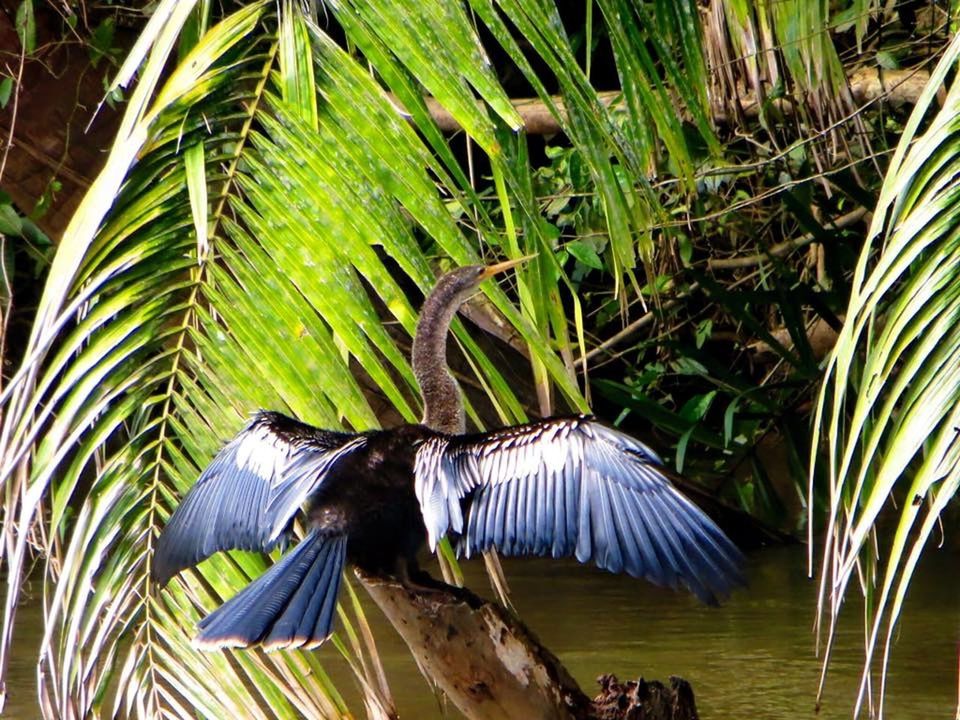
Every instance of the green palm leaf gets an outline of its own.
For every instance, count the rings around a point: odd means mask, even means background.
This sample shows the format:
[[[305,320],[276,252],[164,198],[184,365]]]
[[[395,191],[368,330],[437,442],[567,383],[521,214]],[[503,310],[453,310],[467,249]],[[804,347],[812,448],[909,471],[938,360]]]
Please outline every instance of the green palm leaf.
[[[931,77],[928,87],[913,113],[888,170],[868,238],[858,264],[844,326],[829,364],[816,415],[815,448],[822,438],[828,455],[823,472],[828,483],[830,503],[820,591],[820,611],[828,623],[827,660],[843,599],[851,580],[859,574],[869,603],[865,668],[857,706],[868,699],[877,651],[882,647],[878,684],[881,701],[892,638],[917,561],[944,508],[960,484],[960,454],[956,430],[960,417],[960,294],[957,270],[960,265],[960,190],[956,181],[960,160],[960,84],[954,82],[940,108],[920,133],[946,74],[955,68],[960,52],[960,40],[955,38]],[[876,536],[879,514],[893,499],[897,502],[899,520],[890,543]]]
[[[459,264],[478,262],[492,247],[509,256],[541,252],[518,277],[517,305],[497,286],[484,291],[529,347],[543,411],[550,409],[554,388],[572,408],[587,409],[574,372],[559,270],[535,195],[519,119],[479,45],[475,23],[485,24],[544,99],[552,102],[512,30],[518,30],[557,79],[565,98],[564,127],[597,184],[612,245],[611,264],[629,277],[638,257],[653,257],[648,222],[660,211],[646,181],[661,141],[688,175],[694,166],[680,137],[681,114],[669,112],[667,84],[675,85],[705,137],[704,83],[684,73],[704,71],[697,51],[665,64],[666,78],[652,71],[655,52],[639,41],[660,29],[663,37],[698,38],[688,7],[648,14],[612,0],[601,5],[611,17],[628,8],[631,22],[616,40],[632,126],[622,123],[599,101],[550,3],[473,2],[468,9],[451,3],[331,2],[331,10],[362,58],[350,56],[288,2],[275,17],[266,2],[244,7],[202,33],[163,83],[161,72],[178,40],[206,26],[209,5],[163,1],[117,76],[116,88],[139,78],[106,166],[64,235],[42,300],[25,361],[5,392],[0,455],[8,521],[4,551],[11,577],[0,649],[6,659],[23,569],[35,536],[45,561],[46,629],[40,659],[42,701],[48,715],[323,717],[348,712],[342,698],[312,654],[199,653],[188,645],[195,620],[264,569],[262,557],[239,553],[214,557],[157,594],[148,583],[153,543],[169,512],[219,447],[256,407],[273,407],[326,427],[373,428],[379,419],[355,377],[361,370],[401,418],[414,422],[420,410],[407,352],[417,313],[402,286],[429,289],[436,274],[430,260],[440,254]],[[358,604],[351,602],[337,643],[356,670],[370,713],[390,711],[391,700]],[[424,89],[446,107],[489,161],[496,197],[482,199],[425,109]],[[455,330],[476,378],[505,423],[525,419],[524,405],[462,325]],[[470,209],[471,226],[460,225],[447,206],[452,201]],[[583,345],[583,322],[577,317],[573,331]],[[655,114],[643,109],[649,99],[660,99]]]

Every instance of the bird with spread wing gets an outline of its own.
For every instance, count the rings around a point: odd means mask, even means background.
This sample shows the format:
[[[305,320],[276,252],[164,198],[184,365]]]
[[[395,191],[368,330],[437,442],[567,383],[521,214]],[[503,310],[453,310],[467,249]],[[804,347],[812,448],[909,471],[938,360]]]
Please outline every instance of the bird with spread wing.
[[[304,510],[309,533],[267,571],[199,623],[198,645],[206,649],[262,645],[268,649],[317,646],[330,636],[342,571],[347,561],[368,572],[390,574],[413,586],[428,587],[438,584],[418,568],[415,556],[426,541],[432,551],[448,532],[453,534],[457,551],[468,556],[495,548],[500,554],[568,557],[674,588],[685,587],[711,605],[742,583],[740,552],[713,522],[671,484],[657,455],[643,443],[588,416],[555,418],[483,433],[467,434],[459,390],[446,365],[446,342],[449,326],[460,305],[484,280],[518,263],[512,261],[496,265],[462,267],[443,275],[423,305],[413,348],[413,365],[424,402],[423,423],[361,433],[324,431],[275,412],[261,411],[210,463],[163,528],[154,556],[153,575],[159,585],[218,551],[233,549],[268,551],[290,540],[294,518]]]

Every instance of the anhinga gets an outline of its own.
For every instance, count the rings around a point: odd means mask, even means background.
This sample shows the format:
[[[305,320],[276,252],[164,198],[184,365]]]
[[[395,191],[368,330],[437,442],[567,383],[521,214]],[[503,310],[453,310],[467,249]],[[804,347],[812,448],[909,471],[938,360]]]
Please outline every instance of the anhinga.
[[[483,281],[517,262],[463,267],[443,275],[423,305],[411,356],[425,406],[422,424],[356,434],[321,430],[275,412],[262,411],[218,453],[173,514],[159,538],[153,562],[154,577],[160,584],[218,551],[235,548],[268,551],[288,539],[296,515],[305,504],[310,529],[306,537],[261,576],[200,622],[197,645],[208,648],[261,644],[270,648],[316,646],[329,637],[343,567],[346,560],[366,571],[391,574],[407,581],[420,576],[414,557],[426,538],[431,551],[448,531],[455,533],[457,550],[468,556],[493,548],[506,555],[572,556],[613,572],[624,572],[666,586],[686,585],[698,598],[711,604],[741,581],[739,552],[716,525],[670,484],[655,453],[638,441],[587,416],[556,418],[484,433],[467,434],[459,390],[446,365],[446,341],[450,322],[464,300]]]

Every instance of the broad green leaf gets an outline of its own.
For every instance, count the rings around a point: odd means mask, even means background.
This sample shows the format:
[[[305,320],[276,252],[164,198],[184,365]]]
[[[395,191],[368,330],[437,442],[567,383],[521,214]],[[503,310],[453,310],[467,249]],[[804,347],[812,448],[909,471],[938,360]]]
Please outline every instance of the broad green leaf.
[[[21,0],[16,12],[15,19],[16,30],[22,51],[28,55],[32,55],[36,49],[36,24],[34,10],[33,0]]]
[[[204,148],[202,143],[196,143],[189,146],[184,152],[185,174],[191,210],[197,241],[197,258],[203,260],[209,252],[207,186],[204,155]]]
[[[14,79],[10,76],[3,76],[0,80],[0,109],[6,108],[11,96],[14,84]]]

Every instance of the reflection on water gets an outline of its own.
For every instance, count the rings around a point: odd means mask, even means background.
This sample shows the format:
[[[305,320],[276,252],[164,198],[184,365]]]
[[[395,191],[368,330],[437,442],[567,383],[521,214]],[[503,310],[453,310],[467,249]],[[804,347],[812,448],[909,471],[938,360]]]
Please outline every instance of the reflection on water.
[[[819,666],[813,654],[812,624],[816,585],[805,577],[805,550],[797,547],[767,550],[751,556],[748,570],[751,584],[719,609],[702,607],[694,599],[621,576],[615,576],[571,562],[538,560],[504,561],[515,603],[522,617],[548,647],[558,655],[589,694],[595,693],[597,675],[610,671],[625,679],[641,676],[666,680],[673,673],[691,681],[703,719],[754,718],[774,720],[849,718],[860,670],[860,632],[857,628],[858,610],[850,604],[828,681],[824,705],[818,716],[813,709]],[[887,717],[896,720],[924,720],[955,717],[957,690],[957,653],[960,586],[954,553],[931,550],[916,576],[893,654],[892,672],[888,682]],[[442,713],[399,638],[374,608],[369,612],[400,711],[407,718],[438,718]],[[11,664],[9,718],[36,718],[33,657],[15,655]],[[34,604],[21,608],[18,647],[35,646],[39,639],[39,613]],[[352,683],[348,672],[332,647],[319,651],[332,676],[349,697]],[[481,592],[487,589],[481,561],[463,563],[468,585]],[[363,707],[353,704],[361,717]]]

